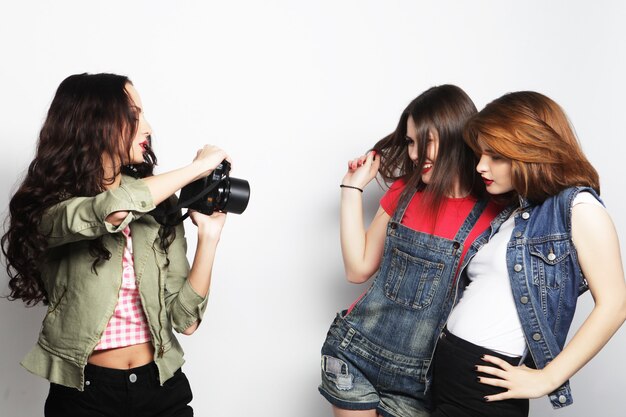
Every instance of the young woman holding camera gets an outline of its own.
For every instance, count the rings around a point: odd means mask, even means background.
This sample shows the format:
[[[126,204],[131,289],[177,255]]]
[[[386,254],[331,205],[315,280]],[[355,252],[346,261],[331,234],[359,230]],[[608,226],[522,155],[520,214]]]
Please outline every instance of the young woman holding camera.
[[[465,91],[453,85],[443,85],[429,89],[413,100],[403,112],[395,132],[378,142],[368,154],[349,162],[348,171],[341,184],[341,243],[346,274],[349,282],[362,283],[377,274],[370,288],[348,310],[338,314],[329,331],[322,349],[322,382],[318,390],[332,404],[335,416],[427,416],[426,375],[437,338],[451,307],[458,288],[456,279],[458,268],[470,243],[488,227],[501,208],[483,198],[484,187],[474,168],[476,161],[474,153],[463,141],[462,130],[465,123],[477,110]],[[386,181],[393,183],[381,201],[381,206],[367,230],[363,226],[362,191],[379,172]]]
[[[206,146],[198,151],[192,163],[179,169],[158,175],[151,174],[156,161],[150,145],[151,128],[145,119],[140,98],[128,77],[111,74],[81,74],[68,77],[59,86],[41,130],[35,156],[21,185],[10,201],[10,224],[1,241],[9,276],[10,298],[23,300],[27,305],[43,302],[48,308],[36,346],[27,354],[22,363],[26,369],[49,380],[51,384],[45,407],[45,416],[125,415],[128,409],[142,410],[142,415],[190,416],[194,413],[188,404],[192,397],[188,381],[182,372],[183,352],[172,331],[190,334],[195,331],[205,310],[215,252],[226,216],[218,211],[209,216],[193,211],[190,216],[198,231],[198,241],[192,267],[188,265],[183,225],[163,227],[148,213],[157,206],[170,207],[173,193],[185,185],[210,173],[228,155],[216,146]]]
[[[477,168],[490,194],[513,203],[492,222],[492,228],[476,240],[467,255],[461,280],[468,284],[460,301],[452,311],[445,330],[439,340],[433,362],[435,416],[528,416],[528,399],[548,395],[553,407],[560,408],[573,403],[568,379],[597,354],[626,319],[626,288],[617,235],[609,215],[599,200],[599,179],[596,171],[584,155],[564,111],[550,98],[535,92],[518,92],[505,95],[489,104],[469,121],[465,131],[466,142],[481,156]],[[578,296],[589,288],[596,304],[574,337],[565,345],[566,337],[573,318]]]

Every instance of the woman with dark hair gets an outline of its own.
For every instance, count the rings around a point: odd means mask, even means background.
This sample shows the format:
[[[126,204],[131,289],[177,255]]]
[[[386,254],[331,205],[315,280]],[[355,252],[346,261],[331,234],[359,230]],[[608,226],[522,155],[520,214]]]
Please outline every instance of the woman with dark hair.
[[[10,217],[8,229],[2,238],[2,250],[6,257],[11,299],[21,299],[28,305],[41,302],[48,306],[37,344],[21,362],[26,369],[49,380],[51,384],[45,407],[45,416],[125,415],[129,408],[142,410],[143,415],[191,416],[191,389],[181,369],[184,354],[171,329],[190,335],[197,328],[205,309],[216,248],[225,219],[225,213],[215,213],[210,216],[191,211],[192,222],[198,227],[198,241],[192,268],[188,264],[183,226],[162,226],[149,213],[158,206],[166,209],[172,205],[173,194],[184,185],[207,175],[228,156],[219,147],[207,146],[198,151],[192,163],[179,169],[158,175],[152,173],[156,160],[151,148],[151,128],[145,119],[139,95],[127,77],[111,74],[82,74],[69,76],[59,86],[41,130],[35,156],[21,185],[10,201]]]
[[[465,91],[452,85],[432,87],[413,100],[403,112],[395,132],[378,142],[368,154],[349,162],[348,170],[341,185],[341,244],[347,280],[359,284],[377,274],[371,286],[348,310],[338,314],[329,331],[322,349],[322,382],[318,390],[332,404],[335,416],[373,416],[380,415],[397,417],[427,415],[426,374],[438,335],[457,291],[456,277],[459,264],[473,239],[486,229],[501,208],[483,198],[484,188],[474,169],[476,157],[462,139],[462,130],[465,123],[477,110]],[[364,187],[379,173],[391,186],[381,200],[381,206],[367,230],[363,226],[362,192]]]
[[[462,297],[453,310],[438,343],[433,363],[435,416],[528,416],[528,399],[548,395],[553,407],[560,408],[573,403],[568,379],[597,354],[626,319],[626,288],[617,235],[611,220],[599,198],[599,179],[596,171],[584,155],[564,112],[554,101],[536,92],[517,92],[508,94],[492,102],[469,120],[465,130],[465,138],[469,146],[481,156],[477,168],[490,194],[510,204],[493,222],[491,229],[478,238],[469,251],[462,267],[462,285],[467,284]],[[573,318],[578,296],[588,289],[592,292],[595,306],[574,337],[565,345],[566,337]]]

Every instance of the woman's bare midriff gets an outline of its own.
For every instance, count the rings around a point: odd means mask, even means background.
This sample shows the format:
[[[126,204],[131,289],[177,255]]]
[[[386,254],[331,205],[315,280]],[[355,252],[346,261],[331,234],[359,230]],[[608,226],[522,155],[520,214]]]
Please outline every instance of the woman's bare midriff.
[[[98,351],[94,351],[88,359],[88,363],[103,367],[115,369],[127,369],[134,368],[145,365],[153,361],[154,353],[154,349],[151,342],[144,343],[125,347]]]

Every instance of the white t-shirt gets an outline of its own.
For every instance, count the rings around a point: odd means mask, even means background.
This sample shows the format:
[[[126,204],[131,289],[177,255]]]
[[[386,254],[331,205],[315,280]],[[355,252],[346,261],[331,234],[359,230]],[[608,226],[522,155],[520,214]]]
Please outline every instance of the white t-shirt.
[[[462,298],[452,311],[447,323],[448,331],[455,335],[472,343],[511,357],[524,356],[526,345],[522,328],[515,305],[507,270],[506,257],[506,249],[514,228],[514,216],[510,216],[501,226],[497,233],[477,253],[467,266],[467,275],[470,282],[464,291]],[[573,204],[587,203],[602,206],[591,193],[581,192],[575,198]]]

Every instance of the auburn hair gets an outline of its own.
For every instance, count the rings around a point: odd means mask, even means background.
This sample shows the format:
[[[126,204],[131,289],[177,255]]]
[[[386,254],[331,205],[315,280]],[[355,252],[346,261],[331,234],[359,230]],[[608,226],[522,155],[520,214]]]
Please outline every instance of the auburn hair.
[[[509,93],[489,103],[485,108],[469,119],[464,130],[464,140],[478,154],[484,153],[485,149],[511,160],[511,174],[514,193],[534,203],[540,203],[551,196],[556,195],[565,189],[574,186],[588,186],[600,193],[599,177],[597,172],[585,156],[571,124],[563,109],[555,102],[546,96],[532,91],[522,91]]]

